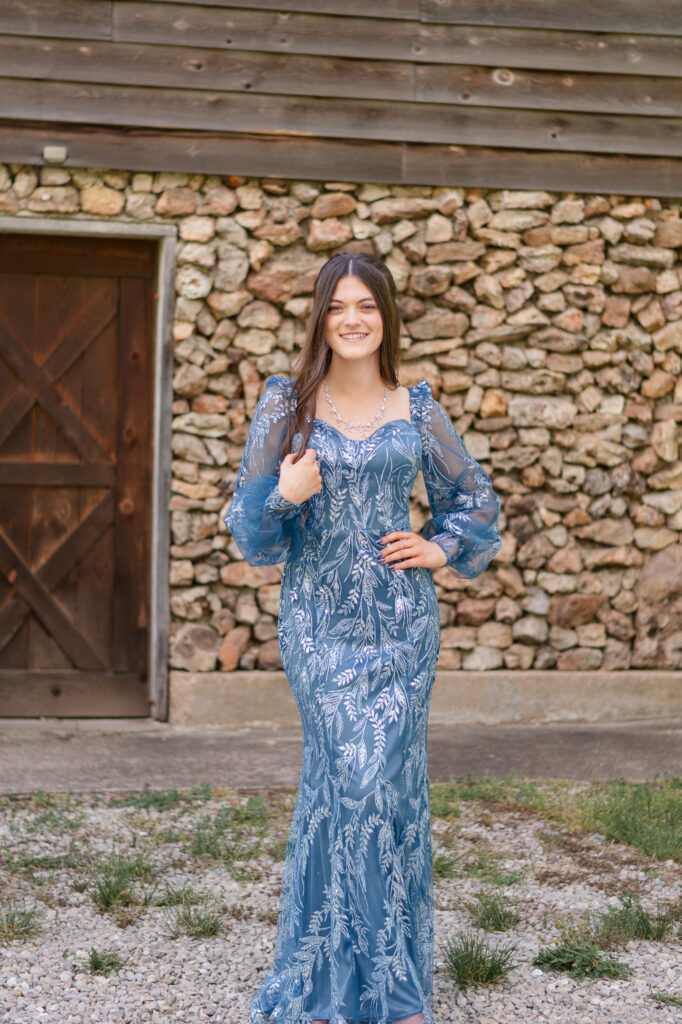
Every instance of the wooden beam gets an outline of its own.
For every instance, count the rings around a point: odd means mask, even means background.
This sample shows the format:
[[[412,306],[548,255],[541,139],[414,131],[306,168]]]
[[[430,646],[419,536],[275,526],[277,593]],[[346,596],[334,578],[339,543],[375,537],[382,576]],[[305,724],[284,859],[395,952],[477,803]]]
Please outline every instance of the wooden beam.
[[[122,42],[143,42],[148,44],[195,45],[216,49],[242,49],[277,53],[340,56],[368,59],[404,60],[452,64],[461,63],[507,68],[514,67],[621,74],[626,67],[631,74],[679,77],[682,57],[682,37],[678,34],[632,36],[621,32],[590,32],[432,24],[404,20],[268,11],[130,0],[126,2],[113,1],[113,39]]]
[[[110,126],[218,131],[228,126],[231,131],[276,134],[288,134],[379,141],[501,147],[682,157],[682,118],[651,118],[639,115],[601,115],[516,109],[512,118],[507,108],[448,106],[440,104],[278,96],[267,94],[219,93],[190,90],[151,90],[145,87],[94,85],[85,89],[74,83],[0,79],[0,117],[31,120],[41,117],[58,122],[102,123]]]
[[[0,4],[0,31],[10,33],[24,35],[53,35],[57,37],[71,37],[91,39],[102,39],[111,38],[112,0],[3,0]]]
[[[281,95],[439,103],[468,108],[483,106],[510,108],[675,117],[682,115],[682,78],[614,74],[574,73],[569,76],[553,70],[506,69],[502,75],[498,69],[464,64],[442,64],[263,53],[251,51],[93,41],[84,47],[80,40],[0,36],[0,66],[7,77],[51,81],[193,89],[250,94],[267,93]]]
[[[116,482],[116,467],[110,463],[80,463],[58,462],[54,463],[17,461],[0,461],[0,484],[15,486],[27,485],[32,486],[73,487],[79,486],[90,487],[112,487]]]
[[[621,0],[608,4],[597,4],[591,0],[474,0],[382,0],[371,7],[371,17],[376,18],[417,20],[430,23],[460,24],[619,32],[668,35],[678,32],[680,25],[680,8],[678,0],[654,0],[645,6],[638,0]],[[167,0],[171,3],[185,6],[189,4],[222,8],[244,8],[265,11],[320,13],[320,0]],[[324,13],[345,16],[362,16],[368,13],[367,0],[324,0]]]
[[[420,18],[423,22],[474,25],[544,28],[558,30],[574,30],[598,32],[655,34],[666,35],[679,33],[681,20],[679,0],[651,0],[646,5],[639,0],[615,0],[609,3],[596,3],[592,0],[420,0]]]
[[[422,184],[498,188],[542,188],[555,191],[601,192],[642,196],[679,197],[682,191],[682,173],[679,159],[613,156],[479,147],[439,146],[279,136],[254,136],[232,133],[145,130],[0,121],[0,150],[7,162],[43,165],[42,148],[46,142],[65,145],[69,153],[65,166],[116,168],[134,171],[162,171],[289,178],[321,181],[338,180],[400,184]]]
[[[36,717],[38,707],[41,717],[76,717],[80,718],[123,717],[144,717],[150,714],[146,680],[135,673],[120,673],[91,671],[85,672],[62,670],[7,670],[0,670],[0,716],[5,717]]]
[[[179,5],[193,4],[223,8],[243,8],[264,11],[319,13],[321,5],[320,0],[168,0]],[[420,20],[420,0],[382,0],[372,6],[371,16],[376,18]],[[367,0],[324,0],[324,13],[345,16],[363,16],[367,14],[368,8]]]

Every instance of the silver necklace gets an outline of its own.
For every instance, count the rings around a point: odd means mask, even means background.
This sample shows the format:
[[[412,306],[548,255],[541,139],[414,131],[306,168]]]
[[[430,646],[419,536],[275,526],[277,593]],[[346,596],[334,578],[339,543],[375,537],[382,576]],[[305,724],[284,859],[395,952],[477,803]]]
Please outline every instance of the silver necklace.
[[[342,417],[336,408],[330,396],[326,380],[323,381],[325,395],[333,413],[339,423],[353,430],[360,430],[364,432],[371,432],[374,425],[382,418],[385,408],[389,392],[388,384],[385,386],[384,397],[378,412],[372,420],[354,423]]]

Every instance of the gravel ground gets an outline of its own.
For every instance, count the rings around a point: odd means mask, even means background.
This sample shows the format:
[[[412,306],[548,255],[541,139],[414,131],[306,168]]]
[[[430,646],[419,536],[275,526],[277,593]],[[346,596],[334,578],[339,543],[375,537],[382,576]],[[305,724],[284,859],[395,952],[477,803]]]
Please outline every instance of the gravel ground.
[[[259,853],[253,849],[258,823],[238,824],[229,808],[245,808],[247,792],[205,787],[161,810],[109,805],[130,794],[33,794],[33,798],[0,798],[0,881],[3,908],[9,896],[17,907],[39,907],[37,934],[0,944],[0,1020],[5,1024],[198,1024],[248,1024],[250,997],[272,960],[283,851],[295,795],[294,790],[262,791],[271,815],[262,828]],[[653,861],[597,835],[569,834],[530,813],[513,811],[467,801],[459,818],[433,820],[434,848],[455,859],[457,875],[436,880],[435,1024],[525,1024],[537,1020],[558,1024],[680,1024],[682,1009],[653,1000],[651,990],[682,997],[681,947],[679,933],[664,943],[637,941],[609,954],[627,963],[633,972],[626,980],[576,980],[532,967],[534,955],[558,937],[561,918],[618,904],[617,894],[636,892],[648,908],[677,901],[682,883],[682,865]],[[463,901],[496,883],[517,905],[521,920],[510,932],[490,934],[491,944],[516,941],[518,966],[497,985],[460,992],[445,971],[441,945],[449,935],[470,925]],[[130,902],[101,913],[90,894],[97,859],[113,850],[147,856],[156,874],[142,874],[134,883]],[[211,938],[196,938],[176,929],[178,907],[158,905],[166,886],[191,886],[219,916],[218,930]],[[91,973],[81,965],[93,947],[100,953],[116,953],[124,963],[108,975]],[[217,853],[234,847],[215,824],[230,820],[244,859],[217,858],[191,844],[203,841]]]

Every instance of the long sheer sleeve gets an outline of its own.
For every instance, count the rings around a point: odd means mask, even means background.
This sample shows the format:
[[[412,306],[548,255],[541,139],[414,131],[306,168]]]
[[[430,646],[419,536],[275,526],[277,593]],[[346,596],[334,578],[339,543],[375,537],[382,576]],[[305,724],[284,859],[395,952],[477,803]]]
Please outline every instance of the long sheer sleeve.
[[[432,394],[427,382],[423,381],[418,385],[422,399],[420,430],[422,441],[422,471],[432,514],[422,530],[422,538],[438,543],[448,556],[447,566],[452,574],[458,577],[473,578],[483,571],[502,546],[498,526],[500,502],[485,471],[466,449],[449,416]]]
[[[278,487],[281,443],[286,429],[289,400],[289,381],[282,375],[272,375],[266,379],[266,389],[259,400],[251,422],[230,505],[222,518],[249,565],[278,564],[299,550],[303,542],[302,516],[308,502],[298,504],[290,501],[281,494]]]

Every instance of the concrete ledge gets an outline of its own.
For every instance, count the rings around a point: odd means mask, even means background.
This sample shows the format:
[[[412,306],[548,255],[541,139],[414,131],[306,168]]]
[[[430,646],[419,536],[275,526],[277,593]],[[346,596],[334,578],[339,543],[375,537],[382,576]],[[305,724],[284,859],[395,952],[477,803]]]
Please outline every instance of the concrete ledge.
[[[430,725],[482,724],[487,725],[577,722],[612,723],[641,720],[665,722],[679,717],[682,707],[682,672],[644,671],[599,672],[517,671],[497,671],[485,672],[442,671],[437,673],[432,696]],[[281,728],[300,726],[300,717],[284,671],[250,671],[193,673],[171,670],[170,675],[170,703],[169,722],[176,725],[209,726],[228,729],[251,728]]]

